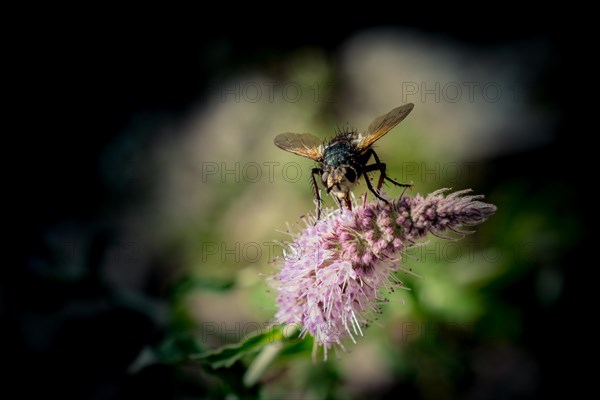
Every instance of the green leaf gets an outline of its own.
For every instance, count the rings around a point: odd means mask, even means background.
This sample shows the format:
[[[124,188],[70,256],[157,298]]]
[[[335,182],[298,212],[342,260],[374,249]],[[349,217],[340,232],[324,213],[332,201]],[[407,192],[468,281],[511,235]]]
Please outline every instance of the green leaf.
[[[154,353],[157,360],[164,363],[171,364],[178,363],[184,361],[188,358],[188,355],[205,351],[204,347],[197,339],[196,335],[189,333],[181,333],[168,337],[164,340],[154,349]]]
[[[224,367],[226,368],[231,366],[245,355],[254,354],[270,343],[281,341],[283,337],[280,327],[274,327],[263,332],[250,337],[236,344],[227,345],[215,350],[189,356],[189,359],[209,365],[215,369]]]
[[[203,290],[220,292],[229,290],[233,288],[234,284],[234,280],[229,280],[204,277],[189,277],[177,284],[173,290],[173,295],[176,297],[187,294],[192,291]]]
[[[129,367],[129,371],[133,373],[138,371],[148,366],[159,363],[166,364],[176,364],[187,360],[189,354],[197,353],[205,351],[204,347],[197,339],[195,335],[188,333],[177,333],[169,336],[154,348],[149,346],[144,347],[135,360]]]
[[[265,345],[258,355],[249,366],[243,377],[243,382],[246,387],[250,387],[256,384],[267,368],[277,356],[283,347],[283,343],[280,341]]]

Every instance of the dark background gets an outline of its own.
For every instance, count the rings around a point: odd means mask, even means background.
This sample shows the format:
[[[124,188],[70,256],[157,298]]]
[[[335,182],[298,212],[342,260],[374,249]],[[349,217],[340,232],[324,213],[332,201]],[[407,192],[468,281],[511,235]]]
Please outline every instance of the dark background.
[[[350,34],[376,24],[349,22],[341,18],[324,29],[303,29],[265,22],[246,25],[227,24],[221,31],[206,27],[200,21],[120,22],[92,22],[87,19],[30,21],[23,25],[10,46],[16,53],[6,61],[11,68],[10,82],[17,89],[10,101],[16,124],[5,133],[11,144],[4,147],[9,181],[4,192],[12,205],[6,209],[11,224],[8,251],[18,257],[4,264],[0,283],[1,359],[6,381],[2,386],[4,398],[14,387],[22,398],[32,395],[55,395],[79,398],[180,398],[206,395],[203,388],[180,383],[175,366],[157,366],[132,375],[125,373],[144,345],[157,343],[165,333],[155,319],[126,304],[102,278],[101,261],[118,228],[110,223],[144,191],[139,186],[118,191],[107,187],[97,165],[103,150],[123,131],[131,117],[139,113],[160,115],[160,119],[176,123],[194,101],[209,91],[212,84],[230,74],[275,59],[282,59],[297,47],[314,46],[328,51],[336,49]],[[536,150],[514,153],[493,161],[492,182],[505,180],[517,174],[531,182],[530,193],[551,182],[562,182],[564,189],[554,194],[563,208],[573,210],[584,195],[577,170],[582,169],[578,155],[585,146],[572,125],[570,86],[564,82],[574,58],[569,41],[549,23],[544,26],[532,26],[530,20],[512,19],[496,24],[485,18],[469,19],[469,23],[439,22],[410,17],[383,26],[398,26],[449,37],[472,46],[510,45],[520,39],[541,38],[551,44],[550,56],[535,84],[535,101],[557,111],[556,140]],[[561,254],[564,277],[563,297],[550,308],[538,309],[535,304],[520,304],[529,322],[520,344],[530,350],[541,367],[533,397],[548,397],[558,389],[577,390],[577,386],[566,385],[567,356],[572,353],[571,342],[578,337],[572,299],[583,277],[578,266],[590,265],[579,249],[573,248]],[[97,225],[97,234],[86,251],[87,273],[74,279],[60,279],[55,272],[62,261],[47,245],[47,237],[62,224]],[[166,278],[161,258],[153,261],[156,273],[139,282],[139,295],[159,304],[167,302],[171,277]],[[529,285],[513,286],[502,295],[515,305],[528,298]],[[499,387],[496,398],[521,397]],[[410,386],[398,386],[398,393],[411,393]]]

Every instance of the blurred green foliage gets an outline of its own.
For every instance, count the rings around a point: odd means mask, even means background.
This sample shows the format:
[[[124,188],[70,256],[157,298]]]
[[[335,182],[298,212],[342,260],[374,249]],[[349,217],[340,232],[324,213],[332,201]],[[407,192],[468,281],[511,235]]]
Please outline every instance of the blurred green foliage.
[[[277,150],[271,139],[282,131],[311,131],[324,138],[331,136],[341,108],[354,109],[340,96],[352,86],[341,80],[336,103],[310,101],[304,97],[298,102],[222,104],[230,124],[203,143],[215,151],[202,153],[206,161],[215,160],[233,168],[234,163],[297,162],[303,174],[301,181],[291,182],[276,175],[274,181],[251,182],[241,174],[211,176],[202,184],[203,200],[193,204],[197,213],[164,228],[170,243],[177,243],[177,260],[183,275],[172,291],[170,335],[155,352],[160,362],[179,361],[187,384],[215,386],[214,396],[277,398],[333,398],[358,399],[392,392],[432,399],[461,397],[476,390],[493,391],[495,386],[487,381],[518,379],[513,393],[524,395],[531,393],[537,381],[535,358],[527,348],[528,319],[539,310],[553,305],[561,298],[562,277],[559,265],[565,253],[578,239],[580,228],[571,210],[561,209],[559,193],[565,190],[560,182],[547,181],[531,187],[529,176],[501,170],[492,160],[473,152],[444,151],[444,142],[433,145],[429,130],[444,130],[437,125],[421,125],[422,119],[408,119],[375,145],[391,176],[401,181],[414,181],[414,189],[405,195],[424,194],[443,187],[472,188],[498,207],[498,213],[461,241],[443,241],[434,237],[409,252],[401,263],[418,276],[397,273],[408,289],[389,294],[381,315],[359,340],[324,363],[320,352],[314,362],[312,339],[290,341],[273,332],[270,322],[276,312],[274,298],[265,281],[278,270],[276,259],[281,250],[271,243],[287,239],[284,233],[286,220],[293,224],[314,208],[307,176],[312,162]],[[271,80],[294,82],[306,88],[317,82],[331,82],[337,71],[321,52],[308,50],[270,70]],[[356,191],[357,198],[366,191],[363,183]],[[389,197],[399,195],[395,188],[387,188]],[[427,110],[426,104],[417,104],[416,111]],[[265,114],[262,118],[249,117],[247,113]],[[448,143],[465,138],[449,137]],[[196,179],[200,179],[200,167],[196,167]],[[274,342],[284,345],[273,351]],[[244,380],[250,370],[253,378]],[[265,351],[272,355],[260,358]]]

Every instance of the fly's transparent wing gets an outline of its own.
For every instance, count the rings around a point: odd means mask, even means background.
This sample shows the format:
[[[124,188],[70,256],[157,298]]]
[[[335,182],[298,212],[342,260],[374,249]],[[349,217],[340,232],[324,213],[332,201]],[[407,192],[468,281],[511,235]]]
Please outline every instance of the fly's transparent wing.
[[[409,103],[394,109],[388,113],[377,118],[370,124],[362,140],[358,145],[360,150],[366,150],[375,142],[382,137],[402,121],[411,112],[415,104]]]
[[[323,152],[322,140],[310,134],[306,133],[299,134],[297,133],[284,133],[277,136],[274,140],[274,144],[284,150],[317,161],[322,158],[322,150]]]

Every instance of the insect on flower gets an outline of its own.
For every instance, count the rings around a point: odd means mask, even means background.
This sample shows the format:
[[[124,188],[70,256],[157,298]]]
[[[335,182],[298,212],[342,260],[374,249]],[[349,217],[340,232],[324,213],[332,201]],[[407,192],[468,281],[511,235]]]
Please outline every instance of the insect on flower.
[[[346,131],[338,133],[333,139],[326,143],[311,134],[284,133],[277,136],[274,140],[275,145],[286,151],[311,159],[317,162],[319,166],[312,169],[311,175],[314,194],[317,200],[317,219],[320,218],[322,201],[315,176],[319,176],[328,193],[337,200],[340,206],[351,210],[352,206],[350,192],[363,175],[368,188],[378,199],[388,202],[378,193],[385,180],[401,187],[410,187],[410,184],[400,184],[386,175],[386,164],[381,162],[378,156],[371,146],[403,120],[412,110],[414,106],[411,102],[392,110],[388,113],[377,118],[371,123],[365,133],[359,133],[355,131]],[[366,173],[374,171],[380,172],[376,191]],[[367,165],[372,156],[375,162]]]

